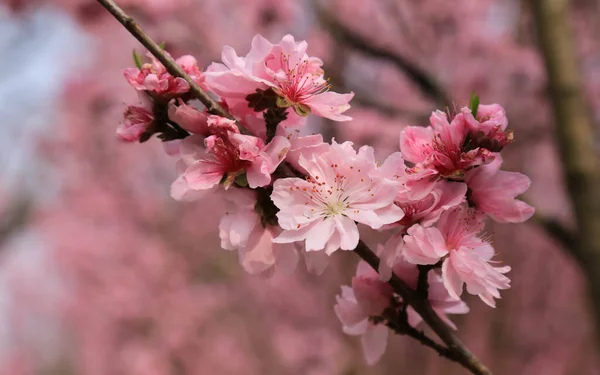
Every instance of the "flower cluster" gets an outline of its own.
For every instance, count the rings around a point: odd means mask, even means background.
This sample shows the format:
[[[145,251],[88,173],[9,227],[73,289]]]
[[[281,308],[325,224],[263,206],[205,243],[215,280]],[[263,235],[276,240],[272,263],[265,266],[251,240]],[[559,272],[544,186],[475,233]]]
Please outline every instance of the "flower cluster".
[[[171,194],[177,200],[194,200],[209,193],[223,196],[229,208],[220,221],[219,232],[222,249],[238,251],[240,263],[250,273],[270,272],[274,269],[292,273],[301,255],[310,269],[323,272],[329,255],[338,250],[353,250],[360,244],[360,227],[367,227],[388,233],[387,240],[379,245],[380,269],[376,271],[361,261],[351,286],[343,286],[334,309],[347,333],[361,335],[367,361],[374,364],[384,352],[389,327],[403,325],[414,329],[423,319],[386,283],[393,274],[429,302],[433,310],[454,329],[446,314],[465,314],[469,309],[461,299],[464,288],[493,308],[501,290],[509,288],[508,267],[500,265],[489,239],[483,233],[486,215],[498,222],[519,223],[532,216],[533,208],[515,198],[527,190],[531,181],[523,174],[499,170],[503,161],[499,152],[513,140],[504,109],[498,105],[480,105],[475,101],[453,114],[437,111],[432,114],[429,127],[409,126],[399,134],[399,150],[379,163],[371,146],[357,148],[350,142],[324,142],[320,135],[300,136],[308,115],[312,114],[336,121],[351,121],[345,113],[354,94],[341,94],[330,91],[319,59],[306,55],[307,44],[288,35],[275,45],[258,35],[254,38],[249,53],[242,58],[230,47],[223,48],[222,63],[214,63],[201,72],[194,57],[185,56],[175,60],[192,80],[213,95],[232,116],[227,118],[214,115],[192,100],[187,81],[174,77],[156,60],[125,71],[126,80],[140,93],[142,105],[127,107],[124,122],[116,132],[122,140],[144,142],[156,133],[165,143],[167,152],[178,157],[178,177],[172,185]]]

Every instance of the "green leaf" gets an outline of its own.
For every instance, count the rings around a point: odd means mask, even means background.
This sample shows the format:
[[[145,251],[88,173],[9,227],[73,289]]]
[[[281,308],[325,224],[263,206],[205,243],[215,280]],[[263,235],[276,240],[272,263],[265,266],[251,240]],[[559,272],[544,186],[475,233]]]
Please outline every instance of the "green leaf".
[[[289,108],[291,105],[292,107],[292,102],[287,99],[287,98],[280,96],[278,96],[276,101],[276,105],[280,108]]]
[[[141,69],[142,67],[142,59],[137,53],[135,49],[134,48],[132,53],[133,55],[133,59],[135,64],[138,69]]]
[[[236,176],[235,181],[236,184],[241,187],[245,187],[248,186],[248,182],[247,177],[245,173]]]
[[[311,110],[309,106],[302,104],[295,104],[293,107],[294,111],[299,115],[303,117],[304,117],[310,114],[311,112]]]
[[[470,97],[469,108],[470,109],[473,116],[474,117],[476,118],[477,116],[478,109],[480,102],[480,97],[473,92],[472,92]]]
[[[166,42],[164,41],[162,41],[159,45],[159,47],[163,50],[165,50],[166,46]]]

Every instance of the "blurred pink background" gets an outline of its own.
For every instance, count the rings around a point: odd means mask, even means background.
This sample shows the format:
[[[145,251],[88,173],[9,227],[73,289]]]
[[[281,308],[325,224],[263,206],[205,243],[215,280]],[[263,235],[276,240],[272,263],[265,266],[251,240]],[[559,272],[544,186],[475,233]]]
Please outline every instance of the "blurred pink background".
[[[0,127],[0,375],[134,375],[259,374],[264,375],[465,374],[465,370],[406,337],[394,337],[381,363],[371,368],[364,363],[358,339],[344,334],[332,308],[341,284],[348,284],[358,258],[348,253],[336,253],[323,276],[313,276],[300,267],[293,276],[251,277],[238,264],[235,253],[220,250],[216,230],[221,204],[210,199],[182,205],[169,198],[169,186],[175,176],[174,160],[165,157],[158,140],[136,145],[116,143],[114,133],[126,104],[136,98],[120,72],[133,64],[130,51],[143,48],[93,0],[6,0],[0,3]],[[245,55],[256,32],[276,41],[288,32],[309,42],[309,53],[323,59],[335,91],[357,93],[348,114],[355,119],[350,123],[312,122],[311,129],[339,139],[376,146],[382,157],[398,149],[398,135],[405,125],[425,125],[430,112],[447,104],[466,105],[471,91],[478,93],[483,103],[499,103],[505,106],[516,140],[505,152],[506,168],[528,174],[534,182],[524,198],[541,214],[571,227],[572,214],[562,177],[543,61],[536,44],[528,1],[512,0],[409,1],[405,0],[117,0],[157,41],[164,41],[172,55],[194,54],[203,68],[220,57],[221,46],[230,45]],[[521,225],[489,223],[489,234],[505,263],[511,266],[512,289],[505,292],[496,309],[471,302],[472,313],[454,319],[466,344],[498,375],[600,375],[600,360],[586,288],[586,278],[574,257],[533,221]],[[570,13],[585,92],[596,123],[600,123],[600,1],[572,1]]]

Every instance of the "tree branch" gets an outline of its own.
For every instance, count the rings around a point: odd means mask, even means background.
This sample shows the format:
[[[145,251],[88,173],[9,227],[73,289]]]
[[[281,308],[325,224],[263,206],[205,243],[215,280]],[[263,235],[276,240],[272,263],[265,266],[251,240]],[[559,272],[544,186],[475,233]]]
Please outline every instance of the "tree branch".
[[[406,308],[409,305],[403,304],[400,311],[393,308],[389,308],[383,313],[381,317],[374,317],[373,322],[378,324],[380,319],[384,320],[387,327],[395,333],[402,335],[406,335],[414,339],[423,345],[428,347],[437,352],[440,356],[460,364],[461,361],[457,353],[451,350],[447,347],[438,343],[429,337],[422,331],[412,327],[408,321],[408,317]]]
[[[447,346],[449,350],[453,352],[456,357],[455,361],[459,363],[476,375],[492,375],[492,373],[480,360],[476,358],[454,333],[451,328],[446,325],[432,308],[428,301],[419,297],[416,292],[397,276],[393,273],[389,283],[397,294],[399,294],[405,302],[409,303],[414,309],[432,329]],[[359,240],[359,244],[354,251],[374,269],[379,270],[379,259],[375,253],[363,242]]]
[[[409,303],[448,347],[447,349],[456,355],[456,361],[476,375],[493,375],[464,345],[452,331],[439,317],[432,308],[427,299],[418,298],[417,294],[400,279],[393,274],[389,283],[405,302]],[[136,23],[133,19],[129,16],[111,0],[96,0],[102,5],[122,23],[128,31],[146,47],[165,67],[172,75],[184,78],[190,85],[192,94],[204,104],[213,113],[232,119],[234,117],[226,111],[192,80]],[[361,240],[355,252],[377,271],[379,264],[379,258]],[[297,176],[289,166],[285,166],[281,169],[289,176]]]
[[[536,213],[533,217],[533,221],[541,227],[550,237],[554,239],[562,246],[566,249],[572,251],[575,256],[579,258],[575,252],[574,247],[577,241],[577,235],[567,228],[557,220],[553,218],[546,217]]]
[[[406,74],[421,90],[426,95],[441,107],[445,107],[451,105],[451,100],[435,79],[419,67],[400,55],[382,47],[377,46],[370,41],[368,41],[359,34],[344,25],[320,5],[316,4],[318,17],[337,41],[348,45],[366,55],[388,61],[395,65],[398,69]]]
[[[531,0],[538,40],[544,57],[548,79],[550,95],[563,165],[563,171],[570,197],[574,208],[577,227],[577,236],[571,247],[586,273],[595,310],[597,339],[600,340],[600,235],[600,195],[597,190],[600,185],[600,167],[593,143],[596,138],[590,114],[583,96],[575,48],[575,43],[569,23],[568,0]]]
[[[151,53],[155,57],[163,64],[169,73],[176,77],[180,77],[186,80],[190,86],[190,93],[203,103],[206,107],[209,113],[230,119],[235,120],[233,116],[222,108],[219,103],[210,97],[208,93],[201,88],[194,80],[189,77],[179,65],[152,39],[143,30],[135,21],[133,18],[128,15],[112,0],[96,0],[106,9]],[[248,132],[239,123],[240,132]]]

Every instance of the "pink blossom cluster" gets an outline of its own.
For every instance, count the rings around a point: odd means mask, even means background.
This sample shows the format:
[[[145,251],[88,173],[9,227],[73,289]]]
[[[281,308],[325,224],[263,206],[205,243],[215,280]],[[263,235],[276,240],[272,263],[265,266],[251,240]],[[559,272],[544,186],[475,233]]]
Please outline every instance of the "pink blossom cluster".
[[[310,269],[323,271],[329,255],[338,250],[354,250],[359,244],[361,226],[388,233],[387,240],[379,246],[380,268],[377,272],[361,262],[350,287],[343,286],[335,310],[347,333],[361,335],[367,361],[374,364],[385,351],[388,331],[385,322],[402,318],[409,327],[416,327],[422,319],[387,283],[393,273],[418,293],[425,293],[433,309],[453,328],[445,314],[465,314],[469,309],[461,299],[464,288],[493,308],[500,291],[509,288],[508,266],[501,265],[489,240],[483,233],[486,215],[498,222],[519,223],[531,218],[534,208],[515,198],[529,189],[530,179],[519,173],[500,170],[502,159],[500,153],[514,139],[504,110],[499,104],[481,105],[475,100],[456,113],[433,112],[428,127],[407,126],[399,136],[399,150],[379,163],[371,146],[356,147],[350,142],[324,142],[321,134],[301,136],[308,115],[313,114],[335,121],[351,121],[346,113],[354,93],[342,94],[331,91],[323,72],[321,60],[306,53],[307,43],[287,35],[276,45],[259,36],[254,37],[249,53],[242,57],[231,47],[223,48],[222,63],[214,63],[201,72],[192,56],[183,56],[176,61],[195,82],[217,99],[233,116],[228,118],[211,114],[190,96],[188,82],[174,77],[156,60],[125,71],[126,80],[140,93],[143,105],[128,107],[117,135],[123,140],[144,142],[156,133],[164,142],[167,153],[178,157],[178,177],[172,185],[171,194],[177,200],[191,201],[210,194],[222,196],[231,205],[218,224],[222,249],[237,251],[241,265],[250,273],[281,271],[293,272],[301,255]]]

